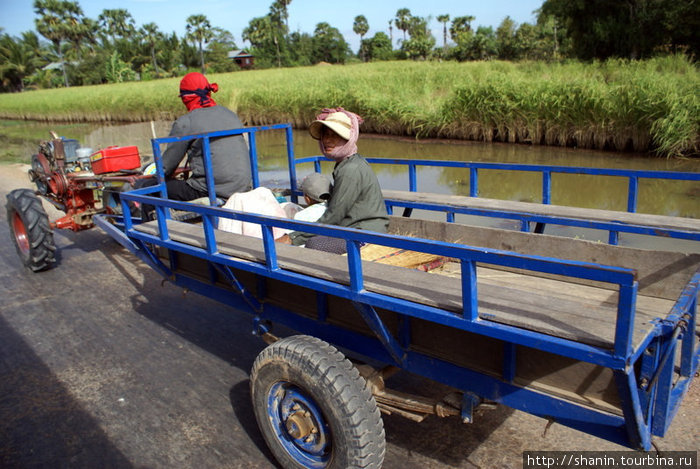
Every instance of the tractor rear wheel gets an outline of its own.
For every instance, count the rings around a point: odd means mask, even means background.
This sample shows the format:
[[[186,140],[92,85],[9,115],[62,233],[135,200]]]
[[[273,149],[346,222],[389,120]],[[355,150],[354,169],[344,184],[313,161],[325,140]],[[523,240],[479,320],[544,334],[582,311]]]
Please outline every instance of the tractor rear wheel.
[[[8,195],[6,207],[8,220],[16,249],[24,265],[35,272],[46,270],[55,263],[55,254],[56,248],[48,216],[36,194],[31,189],[19,189],[11,191]]]

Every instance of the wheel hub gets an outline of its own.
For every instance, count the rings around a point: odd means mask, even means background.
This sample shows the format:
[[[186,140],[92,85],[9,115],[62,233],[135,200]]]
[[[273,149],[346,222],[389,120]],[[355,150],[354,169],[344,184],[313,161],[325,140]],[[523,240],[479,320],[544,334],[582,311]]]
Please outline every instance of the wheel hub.
[[[26,228],[19,214],[20,213],[14,213],[13,220],[13,230],[16,241],[19,248],[24,255],[28,255],[30,248],[29,238],[28,237]]]
[[[306,439],[310,434],[318,432],[311,417],[309,412],[293,412],[287,419],[285,424],[288,432],[293,439]]]
[[[277,431],[277,436],[280,442],[291,455],[306,467],[317,468],[325,467],[329,460],[332,449],[330,429],[315,401],[304,391],[291,383],[282,381],[273,385],[268,394],[268,403],[269,415]]]

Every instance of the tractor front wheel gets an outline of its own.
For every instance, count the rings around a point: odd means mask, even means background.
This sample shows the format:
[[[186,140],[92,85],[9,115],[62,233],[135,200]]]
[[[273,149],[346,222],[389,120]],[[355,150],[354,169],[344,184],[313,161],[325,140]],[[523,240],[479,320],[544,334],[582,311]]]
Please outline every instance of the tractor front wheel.
[[[36,194],[31,189],[18,189],[12,191],[8,194],[6,207],[8,220],[16,249],[24,265],[35,272],[42,271],[50,268],[55,262],[55,246],[52,232],[47,214]]]

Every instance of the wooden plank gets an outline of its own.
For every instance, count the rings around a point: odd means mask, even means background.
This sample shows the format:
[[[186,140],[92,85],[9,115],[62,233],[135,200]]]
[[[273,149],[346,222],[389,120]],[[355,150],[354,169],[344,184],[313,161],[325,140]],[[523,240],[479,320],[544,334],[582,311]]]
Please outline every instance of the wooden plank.
[[[576,360],[547,352],[526,347],[518,346],[516,352],[516,372],[515,383],[529,388],[535,389],[589,406],[620,415],[622,413],[619,398],[611,369]]]
[[[440,280],[433,277],[425,277],[431,284],[426,286],[416,285],[409,292],[406,285],[412,285],[411,274],[422,272],[370,262],[362,262],[366,289],[397,297],[451,311],[460,311],[462,299],[442,298],[433,293],[439,290]],[[350,285],[347,263],[347,257],[283,244],[277,244],[278,261],[281,268],[346,285]],[[217,230],[216,235],[219,251],[230,256],[264,264],[265,260],[262,244],[262,240]],[[202,248],[206,246],[201,226],[168,220],[168,231],[173,240]],[[158,233],[157,223],[154,221],[136,226],[136,229],[153,235]]]
[[[516,274],[496,279],[482,273],[478,283],[480,313],[484,318],[589,344],[608,348],[612,347],[614,326],[617,311],[611,291],[552,279],[538,279],[534,284],[527,276]],[[363,261],[365,288],[370,291],[458,313],[462,310],[461,280],[414,270]],[[284,269],[347,285],[349,281],[347,257],[281,244],[277,244],[279,266]],[[237,258],[264,263],[264,253],[260,239],[216,231],[219,251]],[[671,308],[671,301],[650,299],[639,296],[634,340],[637,344],[650,330],[649,320],[651,316],[665,316]],[[168,230],[173,240],[204,248],[205,244],[201,226],[168,220]],[[137,226],[138,230],[154,234],[158,233],[156,221]]]
[[[677,300],[682,290],[700,266],[700,254],[639,249],[606,244],[570,238],[482,227],[476,227],[458,224],[398,217],[391,217],[389,232],[415,237],[516,252],[526,254],[610,265],[635,269],[638,273],[639,293],[648,296]],[[571,282],[593,285],[610,289],[609,285],[577,279],[567,279]],[[552,276],[527,271],[529,275],[548,277]]]
[[[501,274],[496,277],[480,272],[478,278],[480,318],[492,313],[492,320],[586,343],[601,346],[613,343],[615,326],[617,317],[617,293],[610,290],[551,279],[533,277],[526,275],[490,270]],[[637,300],[633,343],[638,345],[653,327],[652,321],[656,318],[665,316],[673,305],[672,301],[638,295]]]
[[[391,190],[383,190],[384,199],[408,202],[419,202],[461,208],[468,208],[510,213],[520,213],[560,217],[584,220],[646,226],[660,228],[687,231],[700,232],[700,219],[685,218],[657,215],[563,206],[555,205],[474,197]]]

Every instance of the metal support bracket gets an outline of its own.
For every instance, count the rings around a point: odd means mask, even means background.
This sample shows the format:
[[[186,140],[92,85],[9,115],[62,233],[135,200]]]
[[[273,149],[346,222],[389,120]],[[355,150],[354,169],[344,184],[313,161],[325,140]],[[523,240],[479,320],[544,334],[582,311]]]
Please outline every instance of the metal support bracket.
[[[279,337],[275,336],[270,332],[273,326],[271,321],[264,319],[258,315],[253,318],[253,335],[260,337],[269,345],[279,340]]]
[[[137,256],[146,262],[151,264],[155,270],[159,272],[164,277],[169,280],[174,279],[174,274],[171,269],[164,264],[161,260],[145,242],[141,240],[135,240],[135,244],[139,246]]]
[[[681,333],[685,332],[687,325],[686,321],[681,320],[674,330],[673,333],[668,341],[661,357],[655,373],[652,377],[645,382],[642,382],[641,388],[648,393],[653,389],[665,367],[669,359],[676,351],[676,341]]]
[[[237,291],[254,312],[259,314],[263,311],[263,306],[252,293],[245,288],[239,281],[228,266],[213,263],[214,267],[225,276],[230,283]]]
[[[473,393],[469,392],[464,392],[462,397],[461,416],[463,423],[472,423],[474,415],[474,410],[481,402],[481,398],[477,395]]]
[[[400,366],[405,364],[406,354],[399,343],[390,333],[374,308],[370,305],[353,301],[353,304],[360,313],[366,323],[389,353],[394,360],[396,364]]]

